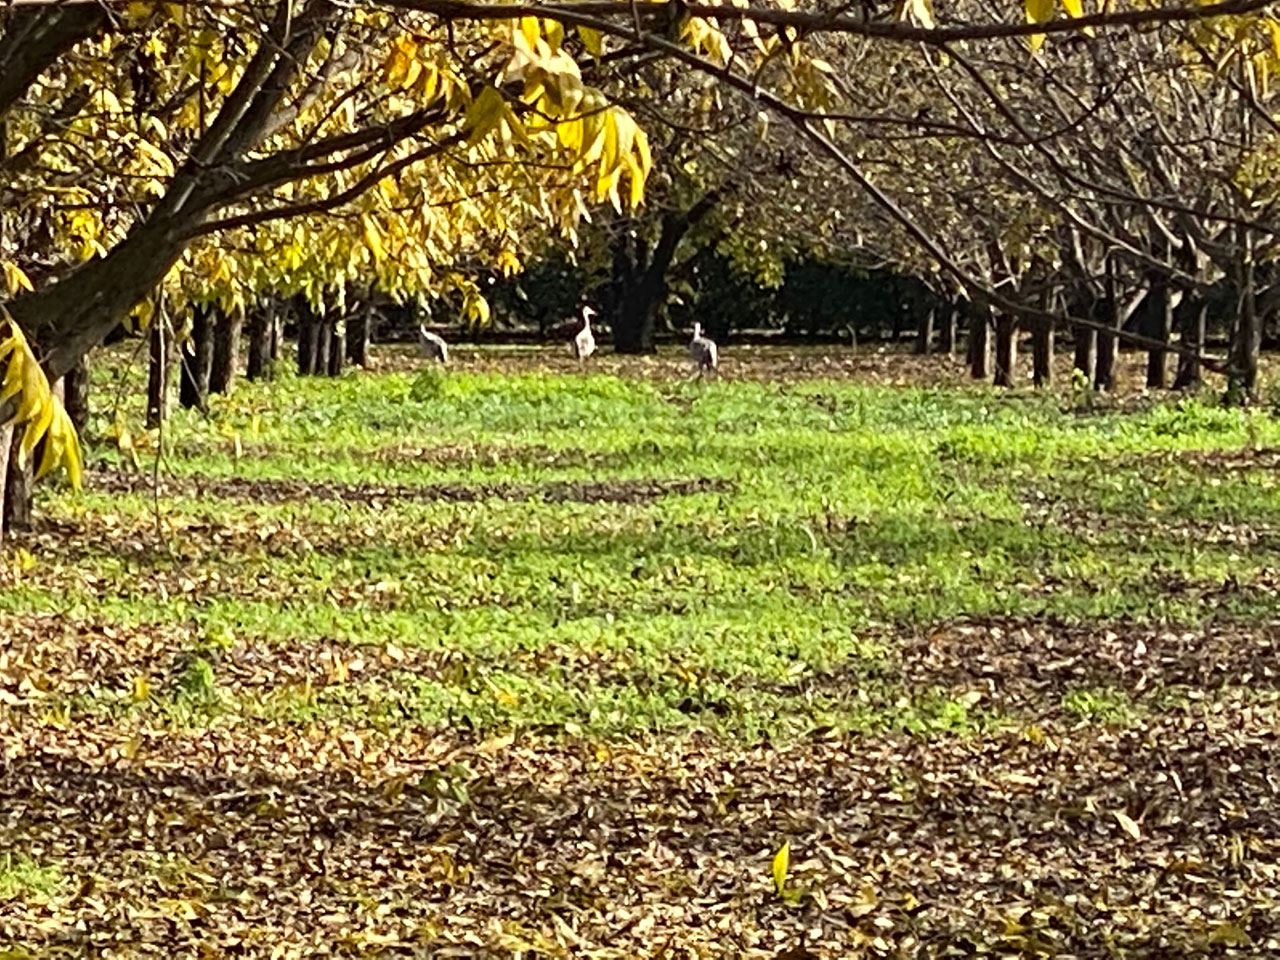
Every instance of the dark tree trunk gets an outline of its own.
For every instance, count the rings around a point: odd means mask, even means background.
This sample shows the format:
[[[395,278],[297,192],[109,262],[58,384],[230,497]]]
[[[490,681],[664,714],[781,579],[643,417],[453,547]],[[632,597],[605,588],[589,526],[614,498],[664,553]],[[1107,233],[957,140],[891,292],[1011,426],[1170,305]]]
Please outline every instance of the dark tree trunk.
[[[331,323],[330,346],[327,362],[327,372],[329,376],[334,377],[340,376],[343,370],[346,352],[346,324],[344,320],[336,320]]]
[[[26,531],[31,529],[33,512],[33,455],[27,457],[25,463],[21,462],[20,451],[22,428],[18,427],[12,430],[9,446],[3,504],[3,517],[0,523],[6,532]]]
[[[78,434],[84,436],[89,421],[90,369],[87,353],[63,378],[65,395],[64,406],[72,423]]]
[[[349,323],[347,331],[347,358],[351,364],[363,367],[368,365],[368,351],[373,319],[373,306],[365,305],[359,311],[356,317]]]
[[[928,355],[932,349],[935,320],[935,311],[931,309],[925,313],[921,319],[917,333],[917,339],[915,347],[916,355]]]
[[[297,369],[300,376],[313,375],[316,371],[316,362],[318,347],[320,321],[308,305],[300,302],[297,308],[298,342]]]
[[[970,311],[968,337],[968,361],[971,379],[985,380],[990,372],[990,357],[991,319],[989,307],[975,305]]]
[[[1188,304],[1182,315],[1181,325],[1180,345],[1198,354],[1203,348],[1206,336],[1208,302],[1201,300],[1192,305]],[[1189,390],[1198,387],[1202,381],[1201,363],[1197,355],[1179,354],[1178,368],[1173,388],[1177,390]]]
[[[1117,332],[1122,323],[1119,304],[1115,288],[1114,265],[1108,260],[1106,271],[1106,293],[1101,302],[1102,319],[1110,330],[1098,333],[1094,382],[1095,389],[1108,392],[1114,388],[1115,382],[1118,340]]]
[[[1093,329],[1076,328],[1074,334],[1074,355],[1073,368],[1081,374],[1087,383],[1092,384],[1095,375],[1096,363],[1097,331]]]
[[[209,389],[211,393],[230,393],[233,388],[238,366],[243,312],[237,309],[227,313],[219,312],[218,319],[214,329],[213,344],[213,359],[210,376]]]
[[[1017,348],[1017,319],[1001,313],[996,320],[996,330],[994,376],[994,385],[1002,387],[1013,387],[1016,378]]]
[[[1238,300],[1231,347],[1230,376],[1229,388],[1236,396],[1231,398],[1246,402],[1257,398],[1259,358],[1261,345],[1261,324],[1257,308],[1256,291],[1256,272],[1250,239],[1247,233],[1240,257],[1238,288]]]
[[[939,329],[939,350],[949,356],[953,356],[955,349],[959,308],[953,305],[943,308],[942,323]]]
[[[658,316],[666,300],[668,289],[668,275],[681,239],[713,210],[725,194],[735,187],[727,184],[704,196],[685,213],[670,212],[664,216],[658,242],[647,259],[640,256],[631,237],[627,234],[619,239],[614,258],[614,307],[612,319],[614,348],[616,352],[626,354],[652,353]]]
[[[1153,282],[1152,295],[1148,304],[1150,312],[1147,335],[1166,343],[1172,338],[1173,307],[1171,291],[1166,280],[1158,278]],[[1150,348],[1148,354],[1146,384],[1149,389],[1164,389],[1167,385],[1167,351],[1163,348]]]
[[[268,357],[270,362],[274,364],[280,360],[281,350],[281,342],[283,338],[283,319],[278,308],[271,310],[268,335]]]
[[[213,308],[208,305],[195,305],[192,309],[192,320],[190,333],[182,348],[179,400],[184,408],[207,409],[209,386],[213,357]]]
[[[152,320],[149,332],[149,353],[146,422],[147,429],[155,429],[168,419],[169,409],[169,388],[171,380],[170,361],[172,357],[169,333],[163,318],[158,311]]]
[[[252,382],[268,377],[270,365],[270,342],[272,330],[275,322],[271,306],[258,308],[248,323],[248,352],[246,366],[246,378]]]
[[[311,372],[317,376],[323,375],[328,369],[330,345],[332,337],[332,323],[325,318],[321,317],[316,320],[316,338],[314,362]]]
[[[1035,322],[1032,331],[1033,382],[1036,387],[1048,387],[1052,382],[1055,331],[1053,322],[1045,317]]]

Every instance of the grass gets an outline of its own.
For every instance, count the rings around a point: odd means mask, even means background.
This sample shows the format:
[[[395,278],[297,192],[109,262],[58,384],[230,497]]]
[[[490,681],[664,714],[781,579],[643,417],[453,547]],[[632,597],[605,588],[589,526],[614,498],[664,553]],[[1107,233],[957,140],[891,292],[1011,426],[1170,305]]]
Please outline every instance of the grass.
[[[66,881],[57,866],[42,865],[23,855],[6,851],[0,855],[0,902],[24,898],[48,899],[57,895],[63,888]]]
[[[1193,399],[1081,402],[1070,395],[803,373],[762,350],[707,384],[648,361],[583,372],[540,359],[463,352],[460,368],[420,373],[403,356],[343,377],[240,385],[205,417],[177,411],[166,428],[159,490],[150,487],[156,436],[140,430],[140,401],[123,394],[142,470],[105,435],[116,393],[99,389],[87,491],[41,487],[38,528],[0,554],[0,734],[18,750],[6,791],[34,785],[31,819],[0,823],[0,841],[34,856],[0,858],[0,899],[54,895],[69,878],[130,905],[129,920],[103,927],[96,893],[54,918],[102,946],[168,943],[179,953],[220,924],[245,939],[367,948],[396,936],[422,953],[484,942],[489,955],[591,955],[589,926],[555,949],[564,903],[589,912],[638,902],[663,932],[598,934],[604,956],[645,955],[646,943],[691,943],[689,956],[781,956],[782,941],[699,939],[662,911],[695,891],[749,928],[818,930],[828,897],[848,900],[830,936],[885,937],[905,954],[942,928],[994,943],[1038,922],[998,879],[1014,875],[1041,900],[1065,882],[1081,905],[1109,902],[1130,886],[1114,844],[1165,841],[1192,865],[1238,848],[1267,876],[1268,831],[1219,826],[1219,810],[1245,810],[1272,753],[1245,748],[1276,723],[1273,623],[1280,615],[1276,421]],[[1227,922],[1266,937],[1232,911],[1261,901],[1237,890],[1205,907],[1203,888],[1184,884],[1157,905],[1133,905],[1109,937],[1140,955],[1192,954]],[[791,837],[798,877],[825,899],[769,915],[769,857]],[[1199,808],[1167,821],[1126,791],[1176,781]],[[1196,759],[1213,755],[1229,735],[1234,776],[1207,780]],[[32,909],[20,927],[39,943],[51,927]],[[627,867],[592,873],[600,842]],[[1077,948],[1100,927],[1072,912]],[[363,941],[352,916],[386,922]],[[670,846],[700,868],[673,873]],[[112,356],[100,384],[124,372]]]
[[[73,618],[190,629],[174,700],[257,716],[367,716],[483,729],[551,725],[611,734],[698,728],[751,737],[797,735],[816,728],[965,728],[967,712],[902,671],[887,636],[959,619],[1016,617],[1199,623],[1212,616],[1267,618],[1280,610],[1264,576],[1277,560],[1274,540],[1260,547],[1180,534],[1180,527],[1213,520],[1246,535],[1280,517],[1272,470],[1243,468],[1202,477],[1187,451],[1240,450],[1280,439],[1276,423],[1191,399],[1080,417],[1065,398],[827,381],[690,383],[528,371],[389,373],[247,385],[216,401],[211,420],[181,411],[170,424],[163,472],[175,486],[154,499],[141,478],[134,493],[45,494],[41,516],[97,531],[70,544],[75,560],[60,559],[61,542],[35,543],[36,563],[0,598],[0,611],[68,611]],[[263,645],[295,655],[317,639],[354,648],[400,644],[449,663],[448,670],[347,680],[305,692],[219,685],[209,643]],[[642,488],[653,481],[709,482],[708,492],[661,496]],[[1075,698],[1066,708],[1086,718],[1114,719],[1115,710]],[[823,680],[834,673],[859,678],[855,697]],[[101,442],[94,458],[109,469],[121,456]],[[330,485],[323,497],[309,497],[307,484]]]

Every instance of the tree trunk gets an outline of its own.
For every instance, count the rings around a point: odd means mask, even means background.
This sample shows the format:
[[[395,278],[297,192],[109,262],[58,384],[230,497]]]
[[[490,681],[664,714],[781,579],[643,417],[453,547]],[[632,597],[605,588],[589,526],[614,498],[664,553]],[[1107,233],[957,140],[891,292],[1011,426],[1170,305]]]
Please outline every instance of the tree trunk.
[[[332,337],[332,323],[325,318],[317,318],[316,327],[316,340],[314,361],[311,373],[317,376],[324,374],[328,369],[330,345]]]
[[[1259,357],[1261,344],[1261,325],[1256,302],[1256,269],[1253,261],[1252,238],[1247,228],[1240,227],[1245,236],[1242,243],[1238,275],[1238,304],[1231,353],[1229,390],[1237,396],[1228,398],[1248,402],[1257,398]]]
[[[268,359],[273,364],[279,361],[281,353],[281,342],[283,338],[283,320],[280,309],[278,307],[270,312],[268,339]]]
[[[346,321],[340,319],[331,322],[330,347],[327,362],[327,372],[329,376],[336,377],[342,375],[346,353]]]
[[[248,352],[246,366],[246,378],[251,381],[267,378],[270,373],[270,343],[275,320],[273,306],[267,305],[258,308],[248,323]]]
[[[1098,391],[1111,391],[1115,385],[1116,364],[1118,347],[1118,338],[1116,333],[1108,332],[1099,332],[1097,339],[1097,344],[1094,385]],[[1121,325],[1120,307],[1115,288],[1114,266],[1109,259],[1106,266],[1105,295],[1101,301],[1102,319],[1111,330],[1118,330]]]
[[[219,313],[213,336],[213,358],[208,390],[212,393],[230,393],[233,388],[238,367],[241,332],[244,317],[243,310],[235,309],[227,313]]]
[[[612,318],[614,348],[616,352],[626,354],[652,353],[655,349],[654,339],[658,315],[666,300],[668,289],[668,274],[681,239],[713,210],[725,194],[735,188],[734,183],[728,183],[705,195],[685,213],[670,212],[663,217],[659,239],[647,261],[639,256],[629,235],[621,238],[614,257],[615,307]]]
[[[73,425],[79,435],[84,436],[89,421],[90,367],[87,353],[63,378],[65,395],[64,406]]]
[[[33,506],[33,456],[27,457],[25,463],[21,463],[20,450],[22,428],[14,428],[9,443],[3,506],[3,513],[0,525],[6,533],[31,530]]]
[[[927,355],[931,352],[934,332],[935,318],[935,310],[929,309],[921,319],[918,330],[915,351],[917,355]]]
[[[1150,316],[1147,335],[1166,343],[1170,340],[1172,332],[1173,312],[1173,304],[1169,284],[1162,278],[1157,278],[1153,283],[1152,296],[1149,302]],[[1150,348],[1148,354],[1146,384],[1149,389],[1164,389],[1167,385],[1167,351],[1163,348]]]
[[[210,378],[213,358],[213,308],[208,305],[195,305],[192,309],[192,320],[190,333],[182,349],[179,400],[184,408],[207,409]]]
[[[300,377],[315,374],[318,345],[319,320],[308,305],[300,303],[297,308],[298,342],[297,369]]]
[[[968,338],[968,360],[971,378],[977,380],[985,380],[990,373],[990,359],[991,317],[989,307],[975,305],[970,311]]]
[[[952,356],[955,350],[958,318],[959,308],[953,305],[949,305],[943,309],[943,317],[939,332],[939,350],[948,356]]]
[[[166,323],[158,310],[151,322],[149,333],[149,353],[146,422],[147,429],[156,429],[169,417],[169,387],[171,379],[170,363],[171,351]]]
[[[1193,305],[1188,305],[1182,317],[1180,341],[1182,346],[1199,353],[1203,348],[1206,338],[1207,316],[1209,307],[1205,300]],[[1197,356],[1180,353],[1177,373],[1173,386],[1174,390],[1190,390],[1199,386],[1202,381],[1201,363]]]
[[[1002,387],[1013,387],[1016,378],[1017,348],[1017,321],[1015,317],[1002,314],[996,320],[995,362],[994,369],[994,385]]]
[[[1052,382],[1053,374],[1052,370],[1053,364],[1055,331],[1053,322],[1047,319],[1040,319],[1032,328],[1033,382],[1036,387],[1048,387]]]
[[[348,325],[346,342],[347,346],[347,360],[354,365],[364,367],[368,365],[368,352],[374,312],[372,305],[364,305],[360,310],[357,316]]]
[[[1073,368],[1081,374],[1087,383],[1093,383],[1096,367],[1097,330],[1092,329],[1076,328],[1074,334],[1074,355]]]

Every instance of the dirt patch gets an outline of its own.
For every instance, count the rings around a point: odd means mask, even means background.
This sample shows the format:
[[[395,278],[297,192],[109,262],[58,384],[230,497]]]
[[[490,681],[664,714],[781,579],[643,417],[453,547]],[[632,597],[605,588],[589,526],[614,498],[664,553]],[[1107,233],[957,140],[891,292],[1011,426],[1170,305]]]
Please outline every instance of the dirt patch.
[[[157,492],[162,496],[199,496],[271,504],[298,502],[336,502],[374,506],[396,502],[477,502],[487,500],[636,504],[648,503],[669,496],[732,492],[731,481],[711,478],[665,480],[560,481],[537,484],[492,483],[484,484],[372,485],[319,480],[253,479],[234,477],[161,478]],[[113,471],[93,474],[88,481],[92,489],[112,493],[151,493],[155,488],[150,477],[128,472]]]

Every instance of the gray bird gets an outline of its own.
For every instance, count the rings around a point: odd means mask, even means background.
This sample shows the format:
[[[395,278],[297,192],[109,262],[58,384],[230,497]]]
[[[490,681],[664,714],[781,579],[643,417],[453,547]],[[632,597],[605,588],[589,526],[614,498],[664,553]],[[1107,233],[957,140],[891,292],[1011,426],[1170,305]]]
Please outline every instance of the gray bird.
[[[688,347],[690,355],[697,367],[700,376],[709,373],[714,373],[718,367],[718,350],[715,341],[703,335],[701,323],[694,323],[693,334]]]
[[[596,315],[594,310],[589,306],[583,306],[582,311],[582,327],[571,340],[571,349],[574,356],[582,362],[596,351],[596,342],[592,332],[590,324],[592,317]]]
[[[418,330],[418,342],[420,350],[426,357],[437,360],[443,364],[448,363],[448,346],[444,339],[426,329],[425,325],[420,324]]]

